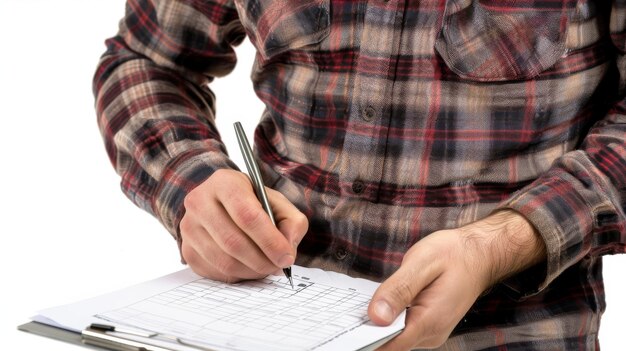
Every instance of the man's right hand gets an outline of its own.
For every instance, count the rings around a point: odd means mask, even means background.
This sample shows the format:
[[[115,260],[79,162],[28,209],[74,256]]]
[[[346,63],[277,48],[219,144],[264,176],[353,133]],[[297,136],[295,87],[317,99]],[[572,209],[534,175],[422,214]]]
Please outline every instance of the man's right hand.
[[[223,169],[217,171],[187,195],[184,201],[186,212],[180,223],[180,230],[182,238],[182,256],[196,274],[212,279],[227,282],[234,282],[247,279],[257,279],[276,272],[293,264],[295,259],[296,249],[308,229],[308,219],[290,201],[277,191],[267,188],[266,189],[276,222],[275,227],[255,195],[252,185],[246,174],[237,171]]]

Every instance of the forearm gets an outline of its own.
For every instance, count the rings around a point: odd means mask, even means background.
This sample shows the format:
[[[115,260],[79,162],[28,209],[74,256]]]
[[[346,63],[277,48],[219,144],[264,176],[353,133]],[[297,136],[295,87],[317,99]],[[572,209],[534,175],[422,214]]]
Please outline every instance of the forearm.
[[[236,60],[232,46],[243,37],[231,1],[210,1],[203,7],[197,7],[190,0],[164,1],[128,0],[126,17],[121,22],[119,34],[107,41],[107,50],[100,60],[93,84],[99,126],[112,164],[120,175],[123,190],[137,205],[158,217],[172,234],[177,235],[179,221],[182,216],[184,196],[218,169],[236,167],[228,159],[214,123],[214,104],[213,95],[206,85],[213,77],[226,74],[234,67]],[[190,38],[184,35],[184,29],[196,26],[198,37]],[[179,27],[176,21],[187,21]],[[155,12],[160,21],[154,21]],[[206,44],[199,47],[198,40]],[[183,9],[187,16],[180,16]]]
[[[579,149],[568,153],[556,160],[548,171],[528,186],[500,205],[498,209],[510,209],[520,213],[530,221],[540,235],[546,247],[545,270],[541,272],[535,271],[516,278],[509,286],[522,296],[530,295],[543,289],[564,271],[586,257],[626,252],[626,218],[624,206],[626,195],[626,98],[621,88],[620,96],[604,118],[591,129]],[[622,70],[626,73],[626,66],[622,58]],[[539,273],[544,279],[536,279]]]
[[[469,265],[475,265],[479,271],[484,272],[486,285],[483,289],[487,289],[493,285],[544,261],[546,257],[546,248],[543,240],[531,223],[518,213],[508,210],[501,210],[483,219],[460,228],[459,229],[467,248],[467,252],[471,254]]]
[[[209,108],[203,108],[200,100],[193,95],[182,78],[145,60],[131,60],[117,67],[96,92],[98,122],[111,161],[121,178],[122,189],[138,206],[155,215],[164,223],[170,232],[174,233],[180,214],[182,199],[187,192],[209,176],[216,169],[234,167],[226,157],[224,148],[214,127],[211,122],[212,112]],[[138,81],[137,76],[146,78]]]

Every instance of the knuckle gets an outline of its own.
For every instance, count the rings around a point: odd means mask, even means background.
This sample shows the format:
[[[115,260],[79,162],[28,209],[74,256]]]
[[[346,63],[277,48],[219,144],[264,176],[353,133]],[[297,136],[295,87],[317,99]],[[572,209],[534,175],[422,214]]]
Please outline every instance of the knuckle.
[[[224,250],[230,254],[235,255],[236,255],[242,252],[244,248],[244,244],[242,240],[241,236],[232,234],[228,235],[225,235],[224,239],[223,240]]]
[[[229,198],[238,187],[231,185],[233,179],[232,170],[223,169],[219,169],[211,175],[207,181],[207,185],[210,190],[212,194],[219,198]]]
[[[306,233],[308,231],[309,223],[308,219],[304,214],[299,212],[295,217],[294,220],[298,228],[302,230],[302,233]]]
[[[215,263],[215,266],[217,270],[218,271],[223,275],[228,277],[235,276],[237,272],[237,263],[233,258],[229,257],[222,257],[224,258],[217,259]]]
[[[263,240],[258,243],[262,251],[269,254],[276,253],[281,251],[281,248],[280,241],[272,238],[268,238]]]
[[[389,292],[391,296],[392,301],[399,301],[407,305],[408,305],[415,295],[415,293],[410,283],[403,280],[400,280],[395,283],[393,287]]]
[[[244,228],[254,228],[258,226],[266,215],[261,208],[259,208],[248,206],[241,206],[238,210],[238,215],[241,223]]]
[[[217,169],[209,178],[209,179],[211,182],[215,182],[215,181],[219,182],[221,181],[229,178],[227,175],[228,171],[225,169]]]
[[[179,228],[182,236],[184,237],[189,235],[191,234],[193,230],[193,226],[190,219],[186,216],[185,217],[184,215],[179,224]]]
[[[194,191],[192,189],[192,191],[188,193],[185,197],[183,201],[183,205],[187,213],[192,213],[197,211],[199,207],[199,204],[198,197]]]

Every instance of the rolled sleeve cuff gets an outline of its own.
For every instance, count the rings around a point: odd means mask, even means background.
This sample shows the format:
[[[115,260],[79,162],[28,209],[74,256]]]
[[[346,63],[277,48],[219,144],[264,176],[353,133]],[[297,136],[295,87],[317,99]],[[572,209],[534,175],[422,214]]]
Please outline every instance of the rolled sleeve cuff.
[[[588,251],[584,244],[586,234],[591,232],[593,220],[589,206],[578,190],[571,183],[559,177],[545,177],[539,179],[499,206],[497,210],[510,209],[519,213],[531,222],[544,241],[546,249],[546,261],[528,269],[506,280],[502,284],[510,290],[511,296],[517,299],[523,299],[533,295],[543,290],[557,277],[565,270],[580,260]]]
[[[239,169],[223,152],[189,151],[172,160],[165,169],[154,198],[153,207],[155,213],[161,222],[177,241],[180,250],[182,243],[179,225],[185,213],[184,200],[188,193],[207,179],[216,171],[220,169]],[[181,260],[184,262],[181,253]]]

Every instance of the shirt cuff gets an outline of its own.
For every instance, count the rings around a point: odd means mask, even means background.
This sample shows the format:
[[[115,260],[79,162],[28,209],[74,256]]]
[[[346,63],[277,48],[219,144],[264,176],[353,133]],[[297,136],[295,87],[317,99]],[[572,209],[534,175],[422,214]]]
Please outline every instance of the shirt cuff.
[[[516,299],[523,299],[538,293],[544,289],[565,270],[583,258],[588,251],[584,244],[586,235],[592,231],[593,221],[591,209],[587,204],[584,197],[572,183],[561,177],[548,174],[538,179],[499,206],[496,210],[511,209],[521,214],[533,225],[544,241],[546,249],[546,260],[541,263],[505,280],[502,284],[507,287],[512,297]]]
[[[230,160],[226,154],[217,151],[193,150],[184,153],[171,160],[166,167],[153,199],[153,210],[161,222],[177,241],[180,250],[182,243],[179,225],[185,213],[184,200],[188,193],[207,179],[216,171],[220,169],[231,169],[238,170],[236,164]],[[181,259],[184,264],[184,260],[181,252]]]

